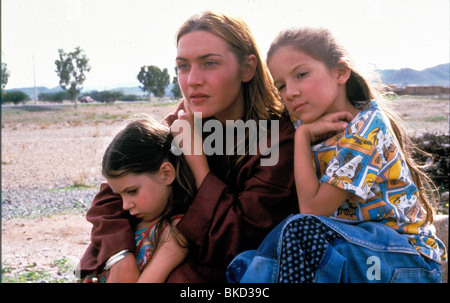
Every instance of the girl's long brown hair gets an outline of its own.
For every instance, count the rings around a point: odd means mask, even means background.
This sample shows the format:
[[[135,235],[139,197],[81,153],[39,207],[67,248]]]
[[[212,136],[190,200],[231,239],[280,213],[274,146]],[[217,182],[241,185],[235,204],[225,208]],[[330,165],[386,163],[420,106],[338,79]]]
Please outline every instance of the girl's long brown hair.
[[[122,130],[116,135],[107,148],[104,154],[102,164],[102,174],[107,178],[118,178],[130,173],[139,174],[152,174],[156,173],[164,162],[169,162],[174,166],[176,173],[176,178],[172,184],[173,188],[173,195],[170,200],[157,225],[156,230],[157,230],[155,243],[158,243],[160,232],[164,222],[168,222],[171,227],[172,217],[185,213],[195,195],[196,191],[195,181],[189,167],[183,157],[183,155],[175,156],[171,151],[172,136],[169,128],[151,117],[133,120]]]
[[[377,100],[378,104],[388,118],[394,133],[398,140],[407,165],[410,170],[413,181],[419,189],[419,200],[426,212],[426,218],[425,223],[432,223],[434,219],[434,212],[436,203],[433,191],[437,189],[433,182],[415,161],[412,156],[413,152],[429,155],[417,147],[406,133],[405,128],[402,121],[399,117],[388,105],[384,96],[386,91],[384,85],[379,81],[376,83],[371,83],[360,73],[356,69],[346,50],[338,43],[329,30],[321,28],[294,28],[283,31],[279,34],[272,43],[267,54],[267,62],[278,49],[284,46],[289,46],[301,51],[314,58],[322,62],[330,69],[340,64],[346,64],[350,69],[351,73],[346,85],[346,89],[347,97],[354,106],[360,101]]]

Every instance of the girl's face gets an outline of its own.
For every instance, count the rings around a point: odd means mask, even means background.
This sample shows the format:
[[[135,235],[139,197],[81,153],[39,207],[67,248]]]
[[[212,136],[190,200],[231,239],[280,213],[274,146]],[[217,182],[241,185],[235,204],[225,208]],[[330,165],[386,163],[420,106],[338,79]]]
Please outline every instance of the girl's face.
[[[290,46],[283,46],[275,52],[269,60],[268,65],[276,87],[279,91],[282,99],[291,116],[295,119],[299,119],[306,124],[314,121],[325,114],[342,110],[339,106],[346,99],[345,94],[345,86],[339,85],[342,81],[336,68],[329,70],[325,64]]]
[[[185,99],[193,112],[201,112],[203,118],[215,116],[220,121],[240,119],[244,113],[244,97],[243,99],[241,68],[234,53],[229,48],[226,41],[216,35],[206,31],[195,31],[183,35],[179,40],[178,44],[176,61],[178,72],[178,80]]]
[[[107,178],[107,181],[113,191],[121,195],[123,202],[123,209],[130,211],[130,214],[147,222],[151,222],[161,216],[167,205],[172,193],[171,181],[168,185],[167,180],[160,171],[153,174],[138,174],[130,173],[118,178]]]

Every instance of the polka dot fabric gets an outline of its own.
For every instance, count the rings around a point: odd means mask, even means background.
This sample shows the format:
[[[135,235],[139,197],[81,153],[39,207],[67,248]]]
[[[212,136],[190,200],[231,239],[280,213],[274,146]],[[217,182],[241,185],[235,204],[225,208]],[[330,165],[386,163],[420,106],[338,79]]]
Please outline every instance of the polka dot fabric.
[[[340,235],[330,229],[324,224],[317,219],[313,217],[306,216],[292,221],[286,226],[284,231],[281,255],[281,260],[279,278],[279,283],[313,283],[316,270],[329,243],[340,237]]]

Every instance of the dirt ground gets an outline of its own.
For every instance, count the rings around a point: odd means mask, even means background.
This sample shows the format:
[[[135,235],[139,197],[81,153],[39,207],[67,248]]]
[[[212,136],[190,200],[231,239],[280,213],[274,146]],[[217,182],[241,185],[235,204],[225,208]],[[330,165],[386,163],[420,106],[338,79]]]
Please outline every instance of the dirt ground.
[[[136,104],[126,105],[116,104],[105,106],[81,106],[77,109],[56,107],[2,108],[2,190],[10,188],[61,188],[80,185],[99,187],[101,157],[107,145],[118,130],[126,124],[128,119],[138,117],[142,113],[154,115],[159,119],[173,109],[174,105],[157,106],[146,104]],[[86,221],[85,214],[74,213],[33,219],[22,219],[2,220],[1,249],[2,269],[20,275],[28,272],[45,271],[55,276],[62,269],[55,265],[55,261],[62,260],[73,268],[78,262],[89,243],[91,224]]]
[[[13,271],[18,274],[35,271],[44,271],[49,273],[53,276],[61,275],[61,270],[58,266],[58,260],[66,262],[72,272],[72,268],[76,265],[83,254],[89,243],[91,226],[86,220],[84,214],[70,214],[66,215],[56,215],[49,217],[43,217],[35,219],[18,219],[2,221],[2,259],[3,267]]]
[[[173,110],[174,104],[162,106],[155,106],[147,104],[123,104],[92,106],[80,106],[76,111],[73,107],[67,108],[46,107],[25,109],[20,107],[2,108],[2,189],[21,187],[45,186],[49,188],[71,186],[78,184],[92,185],[93,180],[100,178],[100,164],[104,149],[114,134],[125,125],[127,119],[141,113],[154,114],[159,118]],[[70,266],[75,266],[88,245],[91,226],[85,219],[84,214],[77,213],[30,219],[22,219],[2,220],[1,249],[2,265],[16,273],[41,270],[53,273],[60,271],[54,261],[64,259],[69,261]],[[448,100],[426,100],[413,98],[400,100],[396,106],[404,119],[413,128],[411,132],[429,131],[449,133],[449,107]]]

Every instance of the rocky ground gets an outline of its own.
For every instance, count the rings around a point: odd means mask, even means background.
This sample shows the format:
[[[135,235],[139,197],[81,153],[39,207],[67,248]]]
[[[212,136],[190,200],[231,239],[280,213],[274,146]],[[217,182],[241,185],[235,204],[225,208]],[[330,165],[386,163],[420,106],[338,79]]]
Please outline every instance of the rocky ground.
[[[89,243],[91,225],[85,220],[85,214],[103,179],[100,173],[101,158],[104,150],[114,134],[127,123],[127,119],[135,117],[142,113],[153,114],[159,118],[173,109],[173,104],[158,106],[147,104],[134,104],[126,105],[116,104],[114,105],[86,106],[80,107],[76,110],[72,107],[53,107],[47,106],[2,108],[2,224],[1,245],[2,278],[3,282],[75,282],[72,271]]]
[[[74,282],[73,269],[88,245],[91,225],[85,220],[85,213],[103,180],[100,173],[100,164],[104,149],[114,134],[125,125],[128,119],[142,113],[153,114],[160,118],[174,108],[174,103],[162,105],[131,103],[122,104],[70,107],[37,106],[2,108],[2,219],[1,248],[2,276],[3,282]],[[425,99],[412,98],[400,100],[396,105],[401,115],[411,128],[411,134],[430,132],[448,133],[449,103],[444,99]],[[448,201],[445,207],[448,215]]]

